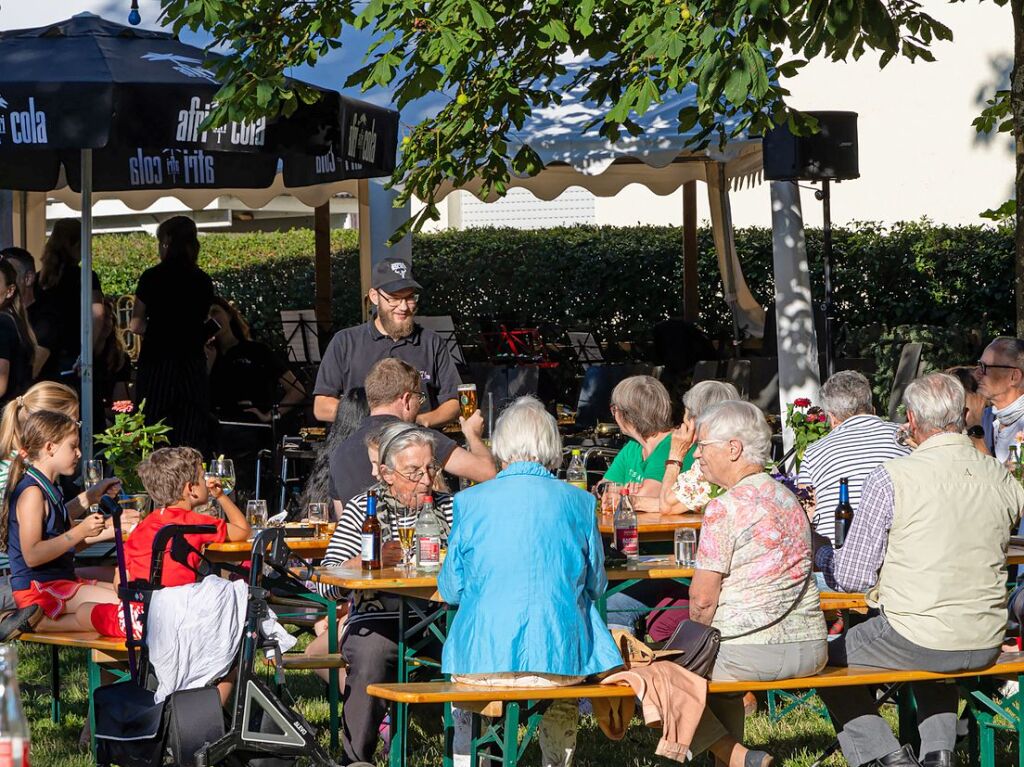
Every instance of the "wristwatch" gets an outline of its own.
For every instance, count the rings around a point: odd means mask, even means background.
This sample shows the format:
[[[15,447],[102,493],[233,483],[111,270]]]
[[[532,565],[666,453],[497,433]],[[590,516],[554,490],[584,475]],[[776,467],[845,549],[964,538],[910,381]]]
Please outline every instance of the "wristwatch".
[[[978,439],[984,438],[984,428],[980,425],[976,425],[969,427],[966,431],[966,435],[971,438]]]
[[[682,459],[677,459],[670,458],[665,461],[666,467],[670,465],[675,465],[680,468],[682,467]]]

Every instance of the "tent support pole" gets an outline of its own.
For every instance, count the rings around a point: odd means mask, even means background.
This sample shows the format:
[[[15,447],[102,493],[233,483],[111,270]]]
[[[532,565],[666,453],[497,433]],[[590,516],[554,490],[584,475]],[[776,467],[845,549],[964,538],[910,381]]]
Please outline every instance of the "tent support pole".
[[[332,289],[330,227],[330,200],[314,208],[315,262],[315,310],[320,338],[326,338],[331,329],[332,303]]]
[[[81,355],[80,364],[81,394],[80,409],[82,422],[81,431],[81,442],[82,464],[84,468],[93,455],[93,428],[94,424],[93,401],[93,351],[92,278],[92,189],[93,175],[92,168],[93,158],[91,149],[82,149],[81,154],[81,281],[80,307],[81,315]]]
[[[686,321],[697,322],[699,315],[698,280],[697,209],[697,199],[696,180],[683,183],[683,316]]]
[[[372,228],[369,183],[368,179],[359,179],[358,184],[358,215],[359,239],[360,291],[360,297],[363,322],[369,318],[369,304],[368,293],[370,288],[372,263]]]

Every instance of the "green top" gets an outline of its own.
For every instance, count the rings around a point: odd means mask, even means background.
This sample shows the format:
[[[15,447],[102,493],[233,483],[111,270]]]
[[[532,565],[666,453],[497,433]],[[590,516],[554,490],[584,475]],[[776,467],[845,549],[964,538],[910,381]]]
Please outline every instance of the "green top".
[[[685,472],[692,468],[695,462],[695,452],[697,448],[696,440],[683,457],[680,473]]]
[[[646,459],[643,458],[641,445],[636,440],[631,440],[618,453],[604,476],[605,480],[621,485],[633,483],[641,483],[647,479],[662,481],[665,470],[665,461],[669,458],[671,439],[671,433],[660,442]]]

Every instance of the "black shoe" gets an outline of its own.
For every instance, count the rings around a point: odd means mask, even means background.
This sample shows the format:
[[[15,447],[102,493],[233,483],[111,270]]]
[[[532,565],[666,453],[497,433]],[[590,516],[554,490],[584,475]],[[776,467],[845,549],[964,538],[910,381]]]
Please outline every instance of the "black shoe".
[[[922,757],[921,764],[925,767],[956,767],[956,762],[953,751],[947,750],[940,750],[927,753]]]
[[[37,605],[30,606],[6,612],[0,616],[0,642],[5,642],[15,639],[23,633],[30,632],[38,625],[44,616],[41,608]]]
[[[879,758],[870,763],[870,767],[922,767],[909,745],[904,745],[901,749]]]

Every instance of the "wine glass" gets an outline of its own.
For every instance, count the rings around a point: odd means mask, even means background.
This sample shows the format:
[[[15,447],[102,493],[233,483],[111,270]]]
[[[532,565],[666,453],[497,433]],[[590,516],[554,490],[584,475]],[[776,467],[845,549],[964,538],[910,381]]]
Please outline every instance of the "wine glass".
[[[307,520],[314,529],[316,537],[323,537],[326,533],[329,520],[327,503],[321,502],[310,502],[307,507]]]
[[[210,464],[209,475],[216,478],[220,481],[223,491],[228,494],[232,493],[235,487],[236,482],[235,471],[233,460],[229,459],[214,459]]]
[[[246,503],[246,517],[250,525],[254,532],[267,526],[267,505],[265,500],[258,499],[250,500]]]

